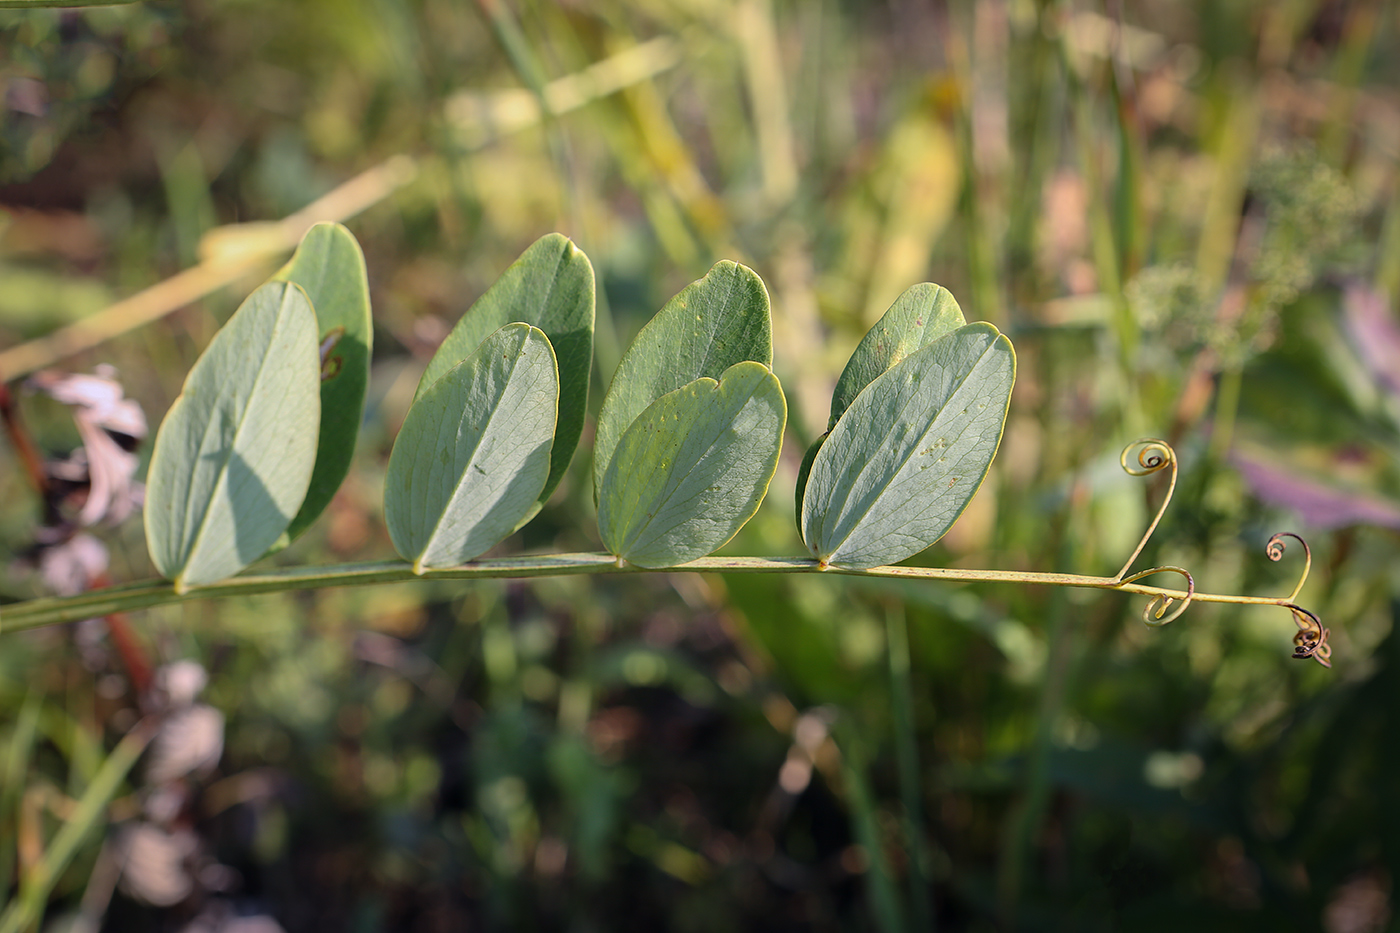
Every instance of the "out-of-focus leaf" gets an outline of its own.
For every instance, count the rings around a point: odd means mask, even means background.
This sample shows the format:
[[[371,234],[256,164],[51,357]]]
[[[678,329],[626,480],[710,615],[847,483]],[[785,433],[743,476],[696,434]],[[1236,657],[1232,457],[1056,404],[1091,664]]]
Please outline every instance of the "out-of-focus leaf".
[[[939,238],[955,215],[963,178],[973,167],[963,164],[957,141],[944,120],[924,107],[912,107],[896,118],[885,137],[873,147],[879,151],[872,181],[883,204],[873,220],[881,225],[879,249],[863,256],[857,249],[847,261],[848,273],[867,283],[863,320],[872,322],[890,300],[910,282],[918,279],[934,254]],[[850,269],[852,261],[862,264]]]
[[[681,564],[708,554],[728,541],[756,512],[776,469],[786,417],[786,403],[778,380],[765,365],[746,360],[727,369],[718,382],[704,377],[659,398],[639,416],[622,436],[604,479],[599,504],[599,528],[609,552],[646,568]]]
[[[415,397],[420,399],[441,376],[475,351],[484,339],[506,324],[520,322],[536,326],[547,336],[557,361],[559,385],[558,419],[549,474],[538,500],[541,505],[559,484],[577,446],[585,417],[593,351],[595,315],[595,283],[593,267],[586,255],[565,236],[552,232],[533,243],[460,319],[431,360],[419,384]]]
[[[320,416],[320,371],[315,314],[305,292],[296,284],[268,283],[253,293],[215,337],[195,365],[158,431],[147,479],[145,522],[148,547],[158,571],[175,582],[177,591],[229,577],[265,553],[284,532],[305,497],[313,469]]]
[[[570,842],[579,854],[578,869],[585,878],[599,881],[607,876],[612,854],[609,846],[618,830],[622,813],[622,801],[626,799],[626,787],[619,770],[604,765],[597,756],[580,738],[560,734],[547,749],[547,763],[550,774],[562,795],[571,826]]]
[[[491,335],[470,356],[448,371],[412,406],[393,447],[386,477],[385,500],[386,522],[396,550],[420,572],[430,568],[458,565],[477,557],[509,535],[532,510],[549,474],[559,392],[558,372],[550,343],[542,331],[523,323],[511,323]]]
[[[803,541],[822,562],[862,569],[897,562],[913,555],[937,541],[959,517],[979,487],[998,448],[1015,376],[1015,355],[1009,341],[990,324],[967,325],[916,352],[870,383],[843,414],[813,462],[802,514]]]
[[[114,296],[108,288],[94,280],[42,269],[34,269],[18,265],[7,264],[0,267],[0,323],[8,332],[28,337],[35,337],[98,312],[113,302]]]
[[[306,291],[316,314],[321,354],[321,417],[315,466],[305,500],[279,543],[279,547],[295,539],[324,511],[348,472],[362,418],[372,350],[372,320],[365,261],[357,240],[342,224],[324,223],[311,227],[288,264],[275,275],[273,280],[293,282]]]
[[[1343,304],[1345,325],[1358,355],[1374,377],[1392,393],[1400,395],[1400,327],[1384,295],[1360,285],[1353,285],[1346,290]]]
[[[717,379],[734,364],[748,360],[772,366],[771,314],[768,295],[760,277],[749,268],[730,261],[721,261],[702,278],[679,292],[643,327],[621,359],[599,413],[594,448],[595,499],[601,500],[602,486],[617,444],[636,418],[658,398],[702,377]]]
[[[1400,504],[1363,491],[1345,488],[1291,471],[1244,452],[1237,452],[1230,458],[1257,498],[1268,504],[1295,512],[1306,526],[1322,530],[1328,530],[1359,524],[1368,524],[1391,528],[1400,528]]]
[[[42,858],[23,875],[18,896],[12,899],[0,917],[0,930],[23,930],[36,925],[53,888],[73,859],[84,840],[106,820],[107,807],[117,795],[122,783],[148,743],[151,734],[148,729],[138,727],[127,733],[102,763],[74,806],[67,809],[64,822],[44,848]]]
[[[794,599],[794,586],[807,586],[811,580],[744,574],[726,574],[723,579],[730,602],[736,608],[745,639],[772,661],[773,676],[788,697],[800,705],[835,703],[852,709],[870,694],[870,673],[859,664],[853,664],[842,640],[848,618],[805,611],[800,600]]]

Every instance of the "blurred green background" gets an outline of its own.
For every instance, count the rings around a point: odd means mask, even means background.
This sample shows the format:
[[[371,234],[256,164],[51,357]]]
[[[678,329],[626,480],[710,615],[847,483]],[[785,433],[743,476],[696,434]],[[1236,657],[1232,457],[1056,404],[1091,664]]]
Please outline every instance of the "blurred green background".
[[[1119,472],[1118,450],[1138,435],[1168,437],[1181,455],[1181,486],[1143,561],[1187,567],[1205,591],[1285,595],[1302,565],[1297,547],[1276,565],[1262,551],[1273,531],[1305,533],[1315,562],[1301,600],[1331,628],[1334,669],[1289,659],[1292,620],[1280,609],[1196,605],[1166,629],[1144,627],[1139,602],[1118,594],[1015,586],[680,574],[318,591],[162,608],[131,617],[137,647],[153,666],[193,660],[209,671],[203,699],[227,719],[218,766],[164,787],[138,765],[50,893],[43,930],[218,930],[261,916],[288,930],[1319,930],[1354,933],[1400,928],[1400,642],[1396,548],[1400,497],[1400,40],[1393,6],[1374,0],[981,0],[944,5],[903,0],[477,0],[197,0],[75,11],[0,11],[0,347],[42,335],[193,264],[219,225],[277,219],[398,153],[416,160],[412,182],[347,222],[366,250],[377,334],[367,417],[352,475],[321,521],[275,564],[390,558],[380,496],[387,455],[427,358],[452,324],[530,242],[551,229],[570,235],[595,263],[600,291],[593,411],[630,336],[675,292],[724,257],[756,268],[774,297],[775,367],[789,397],[791,431],[767,503],[724,554],[800,554],[790,503],[800,454],[825,427],[831,388],[855,342],[906,286],[934,280],[1014,339],[1021,367],[999,459],[967,515],[919,564],[1112,574],[1131,551],[1163,489]],[[139,708],[126,665],[100,625],[0,636],[0,899],[12,899]],[[155,425],[213,331],[279,260],[234,286],[62,363],[76,372],[109,362]],[[552,503],[500,553],[598,549],[585,443]],[[0,583],[6,601],[43,592],[18,559],[32,544],[39,508],[8,443],[0,447],[0,551],[16,560]],[[45,451],[67,452],[78,438],[62,406],[21,392],[25,420]],[[139,519],[103,531],[116,581],[151,577]],[[177,829],[188,845],[144,875],[128,841],[140,821]]]

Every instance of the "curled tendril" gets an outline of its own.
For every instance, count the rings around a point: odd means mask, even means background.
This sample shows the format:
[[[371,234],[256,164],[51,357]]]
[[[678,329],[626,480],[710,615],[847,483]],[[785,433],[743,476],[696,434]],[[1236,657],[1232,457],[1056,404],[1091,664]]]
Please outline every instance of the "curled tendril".
[[[1177,598],[1163,595],[1154,596],[1143,609],[1143,621],[1149,625],[1160,626],[1168,624],[1181,616],[1191,604],[1195,594],[1195,582],[1191,574],[1183,568],[1175,566],[1160,566],[1138,572],[1119,581],[1121,583],[1131,583],[1148,576],[1162,572],[1171,572],[1179,574],[1185,579],[1187,590],[1185,597],[1172,609],[1173,603],[1177,603]]]
[[[1327,643],[1331,630],[1323,626],[1316,615],[1293,604],[1301,592],[1308,578],[1312,560],[1309,546],[1303,538],[1293,532],[1282,532],[1272,536],[1266,544],[1266,553],[1271,561],[1281,561],[1286,549],[1286,538],[1292,538],[1304,548],[1305,563],[1299,579],[1292,591],[1285,599],[1299,629],[1295,635],[1293,657],[1299,659],[1311,658],[1330,669],[1331,646]]]
[[[1310,550],[1305,540],[1295,533],[1289,532],[1282,532],[1272,536],[1266,546],[1266,553],[1270,560],[1277,562],[1281,559],[1286,549],[1286,538],[1292,538],[1303,547],[1305,555],[1305,563],[1301,576],[1286,601],[1291,603],[1296,600],[1307,580],[1312,562]]]
[[[1144,476],[1161,470],[1169,465],[1175,465],[1176,459],[1174,451],[1167,442],[1156,438],[1141,438],[1126,446],[1120,455],[1120,464],[1125,471],[1134,476]],[[1136,460],[1136,466],[1130,465],[1130,459]]]
[[[1177,480],[1177,457],[1168,442],[1155,438],[1142,438],[1131,443],[1120,453],[1120,465],[1130,475],[1137,477],[1146,476],[1167,468],[1171,469],[1171,477],[1166,494],[1153,520],[1144,533],[1137,546],[1116,576],[1118,582],[1124,582],[1126,575],[1145,547],[1161,520],[1171,500]]]
[[[1173,597],[1155,596],[1144,609],[1143,619],[1149,625],[1164,625],[1178,618],[1190,604],[1194,596],[1195,587],[1192,575],[1183,568],[1172,566],[1155,567],[1128,576],[1129,570],[1140,555],[1158,526],[1171,500],[1177,480],[1177,460],[1174,450],[1166,441],[1156,438],[1141,438],[1127,445],[1120,455],[1120,465],[1130,476],[1143,477],[1170,468],[1171,476],[1166,494],[1156,514],[1131,555],[1115,577],[1118,584],[1129,583],[1159,572],[1173,572],[1182,575],[1187,582],[1187,594],[1173,610],[1168,611],[1176,601]]]
[[[1112,586],[1121,586],[1161,572],[1179,573],[1186,581],[1186,596],[1179,598],[1160,594],[1153,597],[1143,610],[1143,621],[1150,625],[1165,625],[1180,617],[1190,605],[1195,595],[1195,583],[1191,574],[1183,568],[1175,566],[1160,566],[1128,574],[1159,525],[1172,498],[1178,477],[1178,463],[1174,450],[1166,441],[1156,438],[1141,438],[1129,444],[1120,455],[1120,465],[1130,476],[1143,477],[1170,468],[1170,479],[1163,501],[1132,554],[1112,581]],[[1330,632],[1313,613],[1296,605],[1295,601],[1306,583],[1311,567],[1311,553],[1307,544],[1299,535],[1284,531],[1271,537],[1266,546],[1266,552],[1271,561],[1279,561],[1286,551],[1286,539],[1292,538],[1304,548],[1305,563],[1300,577],[1290,595],[1277,602],[1292,611],[1298,630],[1294,638],[1293,657],[1301,659],[1311,658],[1330,669],[1331,648],[1328,642]]]
[[[1297,659],[1312,658],[1325,667],[1330,668],[1331,647],[1328,643],[1330,629],[1323,627],[1318,617],[1309,611],[1295,606],[1289,606],[1299,630],[1294,637],[1293,657]]]

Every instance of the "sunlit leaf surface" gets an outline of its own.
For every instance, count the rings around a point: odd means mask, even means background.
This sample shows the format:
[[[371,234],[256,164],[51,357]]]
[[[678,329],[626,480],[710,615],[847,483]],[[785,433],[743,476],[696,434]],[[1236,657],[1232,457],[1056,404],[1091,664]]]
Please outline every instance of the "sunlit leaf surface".
[[[599,504],[600,533],[609,551],[642,567],[666,567],[705,556],[728,541],[755,513],[775,472],[786,417],[786,403],[777,378],[762,364],[746,360],[727,369],[718,382],[704,377],[663,396],[647,408],[623,435],[605,477]]]
[[[304,502],[279,543],[284,544],[296,539],[325,509],[344,479],[350,467],[363,414],[373,338],[369,292],[364,256],[355,237],[341,224],[322,223],[310,228],[289,263],[275,275],[276,280],[294,282],[305,290],[315,310],[321,354],[321,417],[315,467]]]
[[[145,524],[149,551],[158,570],[181,589],[230,577],[262,555],[285,531],[305,498],[315,462],[320,411],[320,371],[315,314],[305,292],[294,284],[268,283],[252,294],[213,339],[192,370],[158,432],[147,481]]]
[[[595,285],[593,267],[585,254],[565,236],[551,232],[533,243],[460,319],[431,360],[419,384],[415,398],[420,398],[448,371],[476,350],[485,339],[507,323],[522,322],[539,328],[547,337],[557,360],[559,384],[558,418],[549,474],[537,500],[542,503],[558,485],[577,446],[586,413],[593,349],[595,309]]]
[[[594,448],[595,497],[600,497],[603,481],[621,436],[644,409],[662,396],[704,376],[716,380],[733,364],[748,360],[772,366],[771,314],[768,294],[760,277],[745,266],[724,260],[671,299],[639,333],[621,359],[599,413]]]
[[[874,379],[918,349],[963,326],[965,321],[959,305],[947,289],[931,283],[922,283],[908,288],[865,335],[854,351],[835,386],[827,430],[828,434],[858,394]],[[826,438],[825,434],[814,442],[805,454],[798,476],[795,495],[799,527],[801,522],[802,503],[812,463]]]
[[[444,374],[410,409],[391,452],[385,487],[385,516],[395,549],[418,570],[460,564],[477,557],[509,535],[532,510],[549,474],[559,392],[558,376],[553,352],[544,332],[521,322],[500,327],[470,356]]]
[[[906,290],[862,339],[851,356],[835,387],[828,427],[830,431],[863,388],[879,376],[917,350],[965,325],[963,314],[957,302],[947,289],[931,283],[921,283]]]
[[[938,540],[965,509],[984,478],[999,445],[1015,374],[1015,357],[1010,342],[990,324],[972,324],[919,349],[869,384],[842,416],[813,461],[802,513],[802,537],[812,552],[825,563],[856,569],[893,563],[912,556]]]

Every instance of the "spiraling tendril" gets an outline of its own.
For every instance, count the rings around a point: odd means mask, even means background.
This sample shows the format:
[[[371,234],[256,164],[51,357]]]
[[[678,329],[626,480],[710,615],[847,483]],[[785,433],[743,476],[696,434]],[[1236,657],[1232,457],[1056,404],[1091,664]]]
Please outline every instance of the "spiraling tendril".
[[[1130,476],[1143,477],[1170,468],[1171,476],[1166,494],[1154,518],[1144,533],[1136,548],[1115,577],[1116,584],[1130,583],[1159,572],[1174,572],[1184,577],[1187,583],[1187,594],[1173,610],[1168,613],[1176,599],[1171,597],[1155,596],[1144,609],[1143,620],[1150,625],[1164,625],[1180,617],[1189,606],[1194,596],[1195,586],[1193,576],[1183,568],[1172,566],[1153,567],[1128,576],[1129,571],[1145,547],[1158,526],[1171,500],[1177,480],[1177,460],[1173,449],[1167,442],[1156,438],[1142,438],[1131,443],[1120,453],[1120,465]]]
[[[1132,583],[1150,575],[1163,572],[1171,572],[1179,574],[1185,579],[1187,590],[1185,597],[1178,602],[1175,597],[1160,595],[1154,596],[1144,608],[1142,615],[1143,621],[1147,624],[1157,626],[1165,625],[1180,617],[1190,605],[1195,596],[1195,582],[1193,576],[1183,568],[1175,566],[1160,566],[1141,571],[1123,579],[1118,583]],[[1168,613],[1174,603],[1177,607]]]
[[[1289,532],[1281,532],[1272,536],[1266,544],[1266,553],[1270,560],[1276,562],[1282,559],[1286,549],[1286,538],[1292,538],[1303,547],[1305,555],[1305,563],[1301,576],[1286,601],[1291,603],[1296,600],[1307,580],[1309,575],[1312,561],[1310,550],[1305,540],[1295,533]]]
[[[1297,659],[1313,659],[1326,668],[1330,668],[1331,646],[1327,643],[1331,630],[1323,626],[1317,616],[1307,610],[1294,606],[1289,606],[1299,630],[1294,637],[1293,657]]]
[[[1165,441],[1155,438],[1141,438],[1129,444],[1120,455],[1120,464],[1127,473],[1134,476],[1144,476],[1158,471],[1170,465],[1175,468],[1176,458],[1173,448]],[[1136,466],[1130,465],[1130,459],[1136,461]]]
[[[1286,538],[1292,538],[1304,548],[1305,563],[1299,579],[1292,591],[1284,600],[1292,613],[1299,630],[1294,637],[1293,657],[1299,659],[1312,658],[1325,667],[1330,668],[1331,647],[1328,643],[1330,630],[1322,625],[1319,618],[1311,612],[1293,604],[1301,592],[1308,578],[1312,560],[1309,546],[1303,538],[1293,532],[1282,532],[1272,536],[1266,544],[1266,553],[1271,561],[1281,561],[1286,549]]]
[[[1186,594],[1180,598],[1163,594],[1155,595],[1143,610],[1143,621],[1150,625],[1165,625],[1180,617],[1190,605],[1196,593],[1194,578],[1186,569],[1175,566],[1159,566],[1129,574],[1131,569],[1159,525],[1172,498],[1178,477],[1178,462],[1174,451],[1168,443],[1158,438],[1141,438],[1126,446],[1120,456],[1120,466],[1130,475],[1140,478],[1170,468],[1170,480],[1161,505],[1130,557],[1112,580],[1115,587],[1130,584],[1153,574],[1167,572],[1179,574],[1186,582]],[[1301,659],[1311,658],[1330,669],[1331,648],[1327,641],[1331,631],[1324,627],[1316,615],[1296,605],[1295,601],[1305,585],[1311,566],[1311,550],[1301,537],[1291,531],[1273,535],[1267,543],[1266,552],[1271,561],[1279,561],[1285,553],[1288,537],[1296,541],[1304,548],[1305,562],[1300,578],[1290,594],[1276,603],[1292,610],[1298,630],[1294,638],[1293,657]]]
[[[1120,454],[1120,465],[1130,475],[1137,477],[1147,476],[1167,468],[1171,469],[1171,477],[1166,494],[1154,518],[1144,533],[1137,546],[1115,577],[1121,584],[1157,528],[1171,500],[1177,480],[1177,458],[1171,446],[1162,440],[1154,438],[1143,438],[1130,443]]]

